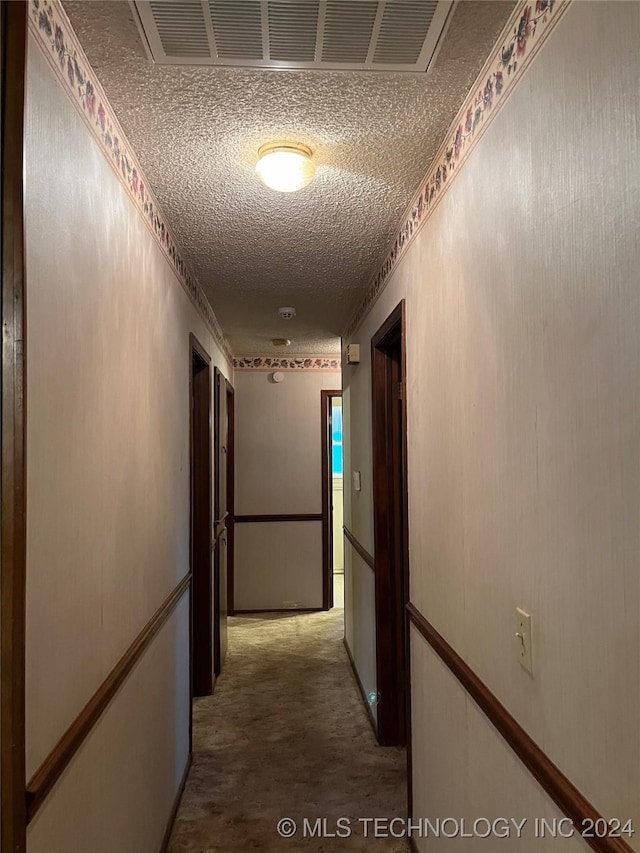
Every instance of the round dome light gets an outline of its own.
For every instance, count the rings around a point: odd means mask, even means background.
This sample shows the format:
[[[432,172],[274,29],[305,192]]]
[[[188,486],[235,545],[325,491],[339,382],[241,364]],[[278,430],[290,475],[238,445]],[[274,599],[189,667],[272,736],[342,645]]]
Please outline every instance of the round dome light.
[[[309,184],[313,179],[315,172],[315,165],[311,158],[311,150],[306,146],[295,143],[285,143],[280,142],[266,144],[260,148],[258,154],[259,159],[256,165],[256,172],[263,183],[274,190],[281,192],[293,192],[301,189]]]

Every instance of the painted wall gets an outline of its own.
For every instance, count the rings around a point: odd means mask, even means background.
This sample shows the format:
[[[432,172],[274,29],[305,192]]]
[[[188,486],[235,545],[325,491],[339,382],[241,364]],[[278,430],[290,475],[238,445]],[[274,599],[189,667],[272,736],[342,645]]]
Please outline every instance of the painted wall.
[[[27,778],[35,771],[159,606],[189,570],[189,333],[193,331],[220,368],[228,374],[226,362],[165,257],[39,49],[30,36],[27,84],[26,178],[27,312],[27,459]],[[157,853],[187,759],[189,718],[188,598],[186,594],[51,794],[29,828],[29,853],[144,853]]]
[[[344,573],[343,515],[343,477],[338,475],[334,475],[332,486],[333,514],[333,569],[334,573]]]
[[[640,494],[640,181],[638,144],[640,5],[621,1],[572,4],[396,267],[389,283],[352,339],[361,345],[362,363],[344,369],[346,450],[345,521],[364,546],[373,553],[369,340],[401,299],[407,299],[407,378],[411,599],[560,768],[606,817],[640,821],[640,621],[637,614]],[[414,792],[418,813],[469,816],[518,808],[526,816],[542,806],[518,760],[505,757],[502,741],[454,685],[446,686],[431,652],[414,632],[412,643],[413,672]],[[373,580],[347,545],[347,633],[365,688],[370,689],[374,655]],[[514,637],[516,606],[533,614],[534,678],[519,666]],[[419,850],[474,849],[430,841],[422,839]],[[351,490],[352,470],[362,471],[362,492]],[[531,850],[558,849],[539,841]],[[628,843],[640,850],[638,835]]]
[[[340,387],[340,373],[311,370],[286,371],[282,383],[274,383],[271,372],[259,370],[235,371],[236,430],[235,461],[236,515],[299,514],[318,514],[322,512],[321,454],[321,390],[334,390]],[[300,522],[238,523],[235,527],[235,607],[240,610],[306,608],[322,608],[322,542],[320,521]]]

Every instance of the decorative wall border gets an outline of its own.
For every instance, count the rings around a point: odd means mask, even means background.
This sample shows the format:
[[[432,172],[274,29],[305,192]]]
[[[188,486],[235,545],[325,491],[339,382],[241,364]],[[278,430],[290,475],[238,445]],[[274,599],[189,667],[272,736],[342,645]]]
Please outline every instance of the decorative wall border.
[[[306,370],[341,371],[341,357],[311,356],[300,355],[287,358],[267,356],[254,356],[234,357],[232,361],[234,370]]]
[[[348,341],[365,317],[387,284],[392,272],[408,247],[429,218],[478,142],[524,74],[531,62],[570,4],[572,0],[521,0],[512,13],[498,41],[455,118],[419,190],[403,216],[394,243],[386,255],[384,263],[371,282],[363,299],[345,330],[343,338]]]
[[[92,135],[176,274],[182,286],[203,318],[216,342],[231,364],[233,355],[208,299],[188,268],[171,233],[167,220],[150,188],[137,159],[79,42],[67,17],[58,0],[29,0],[29,28],[62,86],[84,120]]]

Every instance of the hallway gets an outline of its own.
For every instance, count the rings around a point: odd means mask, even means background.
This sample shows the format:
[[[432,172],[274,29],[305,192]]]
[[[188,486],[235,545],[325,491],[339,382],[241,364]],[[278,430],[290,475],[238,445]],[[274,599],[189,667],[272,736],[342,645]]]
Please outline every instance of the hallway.
[[[640,0],[18,0],[0,3],[0,98],[2,325],[0,581],[0,847],[3,853],[207,853],[400,850],[428,853],[640,853],[640,50]]]
[[[230,620],[230,646],[226,670],[217,682],[214,695],[194,702],[193,762],[177,816],[169,849],[171,853],[199,853],[212,852],[324,850],[361,850],[373,843],[379,851],[406,851],[404,840],[363,838],[358,818],[406,816],[405,750],[377,747],[342,642],[344,610],[336,608],[326,613],[237,617]],[[327,818],[327,829],[334,832],[337,817],[352,817],[352,838],[301,838],[304,817],[314,825],[317,818]],[[285,816],[298,822],[298,835],[289,841],[278,836],[275,826]]]

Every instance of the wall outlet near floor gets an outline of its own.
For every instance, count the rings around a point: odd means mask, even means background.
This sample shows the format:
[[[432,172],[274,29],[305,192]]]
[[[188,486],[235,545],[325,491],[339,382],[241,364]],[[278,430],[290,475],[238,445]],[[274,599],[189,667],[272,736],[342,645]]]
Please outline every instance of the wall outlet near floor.
[[[520,664],[525,669],[533,676],[532,655],[532,641],[531,616],[520,608],[516,608],[516,629],[515,638],[517,646],[517,651]]]

